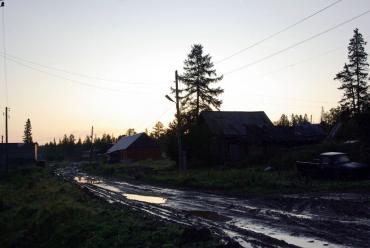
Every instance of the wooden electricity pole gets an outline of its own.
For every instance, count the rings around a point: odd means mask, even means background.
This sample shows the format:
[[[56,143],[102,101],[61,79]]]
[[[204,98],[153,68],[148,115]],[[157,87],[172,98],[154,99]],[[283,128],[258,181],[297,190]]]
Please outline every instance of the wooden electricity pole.
[[[6,168],[6,172],[7,174],[9,169],[8,166],[9,168],[8,161],[9,156],[8,153],[8,112],[9,108],[7,106],[5,109],[5,162]]]
[[[182,125],[181,121],[180,104],[179,94],[178,83],[178,73],[176,69],[175,74],[175,84],[176,96],[176,100],[177,120],[177,127],[178,147],[178,164],[180,171],[185,170],[186,170],[186,164],[184,160],[182,146]]]
[[[94,135],[93,137],[94,131],[93,127],[92,125],[91,132],[91,140],[90,155],[90,166],[92,165],[93,151],[93,141]]]

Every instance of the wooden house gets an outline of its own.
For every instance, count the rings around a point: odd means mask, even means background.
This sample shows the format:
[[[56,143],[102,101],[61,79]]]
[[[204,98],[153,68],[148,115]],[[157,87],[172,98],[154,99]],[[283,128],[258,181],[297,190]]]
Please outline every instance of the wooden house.
[[[121,137],[106,153],[109,157],[110,161],[132,161],[150,159],[161,159],[161,153],[160,146],[156,142],[156,141],[144,133],[139,133],[134,135],[130,136]]]

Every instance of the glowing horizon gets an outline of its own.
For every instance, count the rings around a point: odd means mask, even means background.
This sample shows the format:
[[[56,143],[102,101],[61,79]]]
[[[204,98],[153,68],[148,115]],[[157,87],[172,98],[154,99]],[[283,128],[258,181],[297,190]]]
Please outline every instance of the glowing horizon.
[[[158,120],[167,125],[173,117],[176,107],[163,96],[170,93],[169,87],[173,85],[175,69],[182,73],[183,63],[193,44],[200,43],[216,62],[248,46],[334,2],[326,0],[304,1],[285,0],[277,2],[272,0],[260,1],[210,1],[128,1],[113,0],[103,1],[73,1],[53,2],[42,0],[29,1],[15,0],[6,2],[5,13],[8,93],[9,99],[7,104],[5,97],[4,70],[0,69],[0,107],[3,112],[6,105],[11,108],[9,124],[9,142],[21,142],[26,118],[31,120],[34,140],[41,144],[60,138],[65,134],[74,134],[77,139],[89,135],[92,124],[98,137],[105,133],[117,136],[132,127],[139,132],[152,128]],[[275,121],[284,113],[289,115],[293,113],[312,115],[314,123],[319,120],[322,105],[326,111],[337,105],[342,93],[336,88],[340,85],[332,79],[340,71],[347,60],[347,47],[354,28],[358,27],[366,41],[370,41],[370,13],[349,23],[255,65],[230,74],[226,74],[220,85],[226,92],[220,97],[224,102],[220,110],[229,111],[265,111],[271,121]],[[358,0],[355,6],[349,1],[344,0],[314,17],[279,35],[221,63],[214,63],[217,73],[222,74],[265,57],[343,22],[370,9],[370,1]],[[0,135],[4,135],[4,118],[0,122]],[[3,69],[2,56],[0,62]]]

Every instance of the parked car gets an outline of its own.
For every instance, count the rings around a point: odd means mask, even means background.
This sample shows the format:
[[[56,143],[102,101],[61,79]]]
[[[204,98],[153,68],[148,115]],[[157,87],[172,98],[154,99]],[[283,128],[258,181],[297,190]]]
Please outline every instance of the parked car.
[[[354,162],[351,162],[347,154],[339,152],[327,152],[320,154],[319,158],[311,162],[296,161],[296,165],[298,172],[304,175],[316,177],[333,178],[368,178],[370,170],[370,166],[366,164]]]

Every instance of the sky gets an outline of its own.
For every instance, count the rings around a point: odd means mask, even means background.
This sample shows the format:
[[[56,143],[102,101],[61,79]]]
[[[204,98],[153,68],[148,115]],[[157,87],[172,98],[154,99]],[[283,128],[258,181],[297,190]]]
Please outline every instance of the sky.
[[[116,136],[133,127],[137,131],[151,130],[157,120],[166,124],[174,118],[175,106],[165,98],[174,84],[175,69],[183,73],[183,63],[193,44],[203,44],[205,53],[211,55],[218,75],[224,75],[224,79],[218,85],[224,89],[222,111],[265,111],[272,121],[276,121],[283,113],[312,114],[313,121],[318,123],[322,107],[327,110],[338,105],[341,95],[338,82],[332,80],[347,60],[347,46],[355,28],[359,28],[365,40],[370,41],[370,13],[301,44],[292,46],[350,19],[370,9],[370,0],[342,0],[331,7],[284,32],[226,60],[223,59],[271,35],[329,5],[337,0],[124,0],[65,0],[61,1],[39,0],[5,0],[5,7],[1,9],[4,23],[1,29],[3,35],[5,29],[5,51],[7,58],[4,65],[4,38],[0,42],[0,108],[10,107],[9,132],[9,142],[21,142],[26,118],[31,118],[34,140],[41,144],[71,133],[82,138],[89,134],[92,124],[96,134],[109,133]],[[0,135],[5,135],[3,114],[0,123]]]

